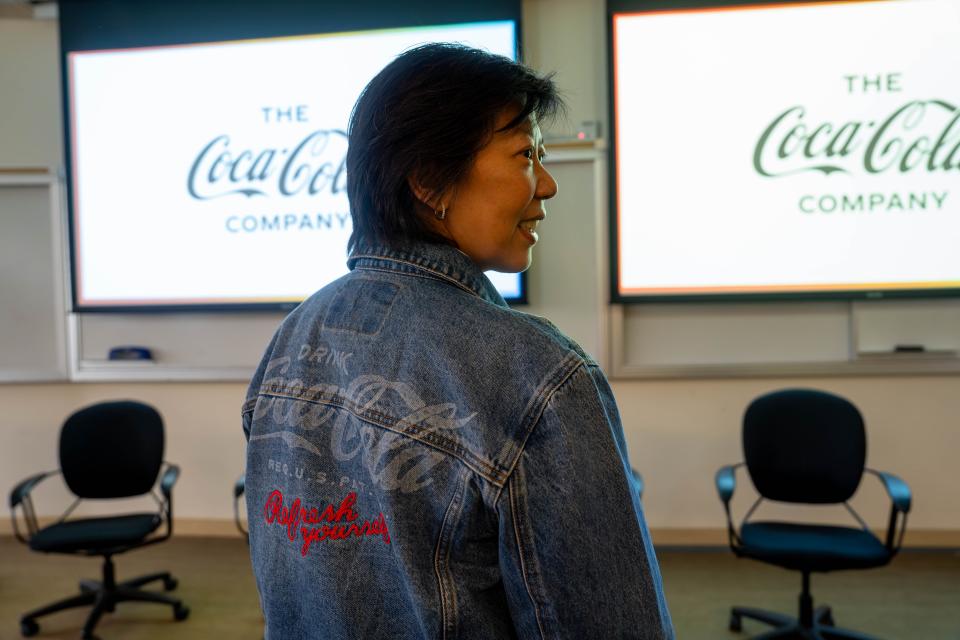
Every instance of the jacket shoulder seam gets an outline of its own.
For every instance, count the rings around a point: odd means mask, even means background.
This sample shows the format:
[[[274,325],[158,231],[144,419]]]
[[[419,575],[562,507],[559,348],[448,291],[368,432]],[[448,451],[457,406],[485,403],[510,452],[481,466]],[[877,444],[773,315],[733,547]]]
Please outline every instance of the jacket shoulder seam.
[[[548,377],[547,381],[541,387],[544,391],[535,395],[531,400],[529,409],[524,412],[524,418],[518,433],[521,437],[519,444],[507,469],[504,483],[499,485],[493,501],[494,507],[498,503],[504,487],[509,482],[524,451],[529,438],[539,423],[546,407],[557,391],[577,370],[587,364],[576,352],[571,351],[558,365]]]

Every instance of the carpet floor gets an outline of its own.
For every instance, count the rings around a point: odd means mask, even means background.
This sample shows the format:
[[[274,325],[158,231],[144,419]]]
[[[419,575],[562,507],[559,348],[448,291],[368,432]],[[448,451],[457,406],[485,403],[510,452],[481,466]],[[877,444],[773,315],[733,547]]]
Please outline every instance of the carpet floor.
[[[208,640],[215,639],[256,640],[262,637],[262,622],[245,543],[241,539],[176,537],[168,542],[115,558],[118,580],[159,570],[170,570],[179,580],[178,595],[192,609],[188,621],[174,622],[170,608],[151,604],[123,603],[102,618],[96,633],[104,640]],[[889,640],[960,640],[960,551],[905,551],[888,568],[812,576],[815,604],[831,604],[837,624]],[[766,630],[763,624],[744,621],[742,634],[727,631],[729,607],[735,604],[795,613],[800,585],[799,574],[734,557],[725,550],[661,549],[659,555],[666,595],[679,640],[742,640]],[[19,639],[19,615],[25,611],[75,593],[80,577],[97,578],[100,571],[99,559],[34,554],[10,537],[0,537],[0,639]],[[77,639],[88,611],[74,608],[42,619],[39,639]]]

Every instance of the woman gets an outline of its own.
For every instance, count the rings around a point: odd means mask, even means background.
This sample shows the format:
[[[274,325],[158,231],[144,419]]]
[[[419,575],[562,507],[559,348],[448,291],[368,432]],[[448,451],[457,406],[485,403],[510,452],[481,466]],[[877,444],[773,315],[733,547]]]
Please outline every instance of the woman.
[[[543,165],[544,147],[539,124],[560,106],[553,82],[508,59],[461,46],[433,44],[404,53],[371,80],[352,113],[347,168],[353,230],[348,274],[312,296],[282,322],[252,382],[242,414],[248,446],[246,481],[252,558],[269,638],[672,638],[657,565],[630,475],[625,442],[611,390],[595,362],[547,321],[509,309],[483,272],[489,269],[513,272],[527,269],[547,201],[557,193],[557,185]]]

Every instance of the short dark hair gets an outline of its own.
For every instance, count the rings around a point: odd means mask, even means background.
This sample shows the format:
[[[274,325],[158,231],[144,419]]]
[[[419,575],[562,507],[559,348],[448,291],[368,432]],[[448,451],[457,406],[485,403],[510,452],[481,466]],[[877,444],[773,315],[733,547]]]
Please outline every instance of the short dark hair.
[[[497,118],[509,107],[519,111],[501,130],[507,131],[534,115],[538,122],[552,119],[564,106],[550,75],[541,75],[508,58],[458,44],[434,43],[416,47],[399,55],[369,82],[354,107],[349,123],[349,145],[346,159],[347,185],[353,229],[348,245],[349,252],[374,243],[394,245],[413,240],[445,242],[419,217],[409,179],[413,176],[426,191],[438,196],[466,176],[478,152],[491,140]]]

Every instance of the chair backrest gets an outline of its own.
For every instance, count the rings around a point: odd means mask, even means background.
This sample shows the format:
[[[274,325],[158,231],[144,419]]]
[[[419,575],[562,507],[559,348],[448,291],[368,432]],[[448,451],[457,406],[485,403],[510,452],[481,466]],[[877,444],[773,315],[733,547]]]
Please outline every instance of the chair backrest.
[[[866,436],[862,416],[855,406],[844,398],[821,391],[806,389],[787,389],[767,394],[756,399],[749,405],[744,417],[742,438],[745,460],[751,478],[758,492],[765,498],[786,502],[820,504],[844,502],[850,498],[858,487],[863,474],[866,456]]]
[[[164,444],[164,432],[162,418],[153,407],[134,401],[117,401],[96,404],[77,411],[67,419],[61,430],[59,452],[61,472],[70,490],[80,498],[118,498],[142,495],[150,491],[156,480],[163,462]]]

